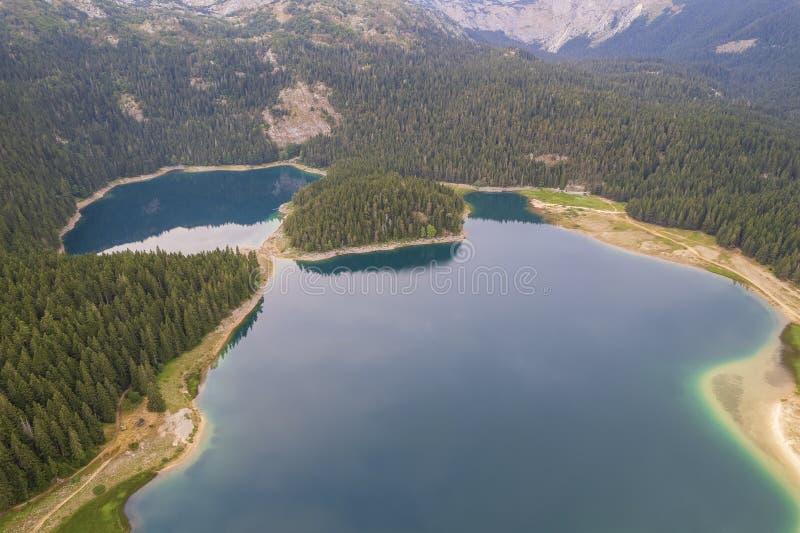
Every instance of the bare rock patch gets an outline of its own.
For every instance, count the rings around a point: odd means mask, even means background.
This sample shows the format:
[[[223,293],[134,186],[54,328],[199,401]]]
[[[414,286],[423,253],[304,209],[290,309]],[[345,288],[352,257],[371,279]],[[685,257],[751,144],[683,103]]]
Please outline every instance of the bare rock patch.
[[[267,127],[266,134],[276,145],[282,148],[294,144],[301,144],[318,135],[330,135],[333,126],[341,123],[342,117],[329,102],[331,90],[322,83],[318,83],[311,87],[299,81],[294,87],[286,88],[279,93],[278,105],[264,109],[262,115],[264,122]]]

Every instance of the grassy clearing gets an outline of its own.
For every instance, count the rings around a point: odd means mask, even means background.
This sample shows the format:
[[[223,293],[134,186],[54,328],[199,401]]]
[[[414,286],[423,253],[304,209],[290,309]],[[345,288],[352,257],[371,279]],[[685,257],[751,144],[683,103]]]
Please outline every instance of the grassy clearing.
[[[620,232],[633,230],[636,228],[628,222],[614,221],[611,227],[612,231]]]
[[[113,533],[130,531],[130,527],[124,513],[124,504],[131,495],[155,477],[155,472],[147,471],[138,474],[122,482],[111,489],[103,492],[84,505],[55,531],[59,533],[77,533],[94,532]]]
[[[462,197],[472,192],[475,192],[475,188],[471,186],[453,183],[444,183],[452,189],[453,189],[456,194]]]
[[[798,388],[800,392],[800,324],[793,323],[786,326],[781,335],[781,340],[783,344],[782,357],[783,362],[793,371]]]
[[[698,245],[711,247],[717,245],[716,238],[697,230],[688,230],[673,228],[664,228],[663,232],[668,235],[681,241],[688,245],[694,246]]]
[[[705,267],[707,271],[730,279],[744,286],[749,286],[749,281],[737,273],[730,270],[712,265],[710,265]]]
[[[219,330],[209,333],[198,346],[176,358],[169,361],[162,369],[157,378],[168,409],[173,412],[185,407],[190,407],[192,399],[196,396],[204,370],[211,365],[218,355],[215,347],[225,334]]]
[[[606,201],[595,196],[587,195],[570,194],[558,191],[547,189],[529,189],[519,191],[520,194],[530,199],[536,199],[547,203],[568,206],[604,210],[624,211],[624,204],[617,202]]]

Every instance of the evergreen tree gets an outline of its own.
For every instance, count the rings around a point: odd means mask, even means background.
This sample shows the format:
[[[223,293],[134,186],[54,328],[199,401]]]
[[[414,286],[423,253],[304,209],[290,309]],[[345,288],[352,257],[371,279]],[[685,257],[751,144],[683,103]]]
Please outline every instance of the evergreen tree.
[[[156,412],[164,412],[166,409],[166,404],[161,392],[160,388],[154,380],[148,387],[147,398],[148,396],[147,408],[149,411]]]

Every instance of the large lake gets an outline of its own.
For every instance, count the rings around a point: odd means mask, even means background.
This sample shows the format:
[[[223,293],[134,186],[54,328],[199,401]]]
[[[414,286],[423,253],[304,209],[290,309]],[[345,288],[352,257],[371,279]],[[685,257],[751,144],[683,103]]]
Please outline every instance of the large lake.
[[[527,213],[524,200],[513,194],[470,195],[475,210],[466,225],[470,241],[461,246],[440,245],[341,258],[312,266],[282,260],[261,306],[242,327],[202,389],[198,402],[210,421],[204,442],[192,461],[157,478],[129,500],[126,511],[136,532],[272,531],[277,533],[404,532],[780,532],[797,525],[797,509],[787,494],[710,413],[699,391],[699,376],[711,366],[753,353],[773,337],[778,319],[753,295],[718,276],[622,252],[544,223]]]

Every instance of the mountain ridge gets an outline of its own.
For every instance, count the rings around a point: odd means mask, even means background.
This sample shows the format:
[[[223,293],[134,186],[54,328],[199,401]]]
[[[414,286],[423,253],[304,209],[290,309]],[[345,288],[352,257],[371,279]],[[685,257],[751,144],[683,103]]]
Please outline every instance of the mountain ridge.
[[[593,47],[626,30],[638,19],[645,18],[649,22],[663,15],[669,16],[680,12],[681,6],[669,0],[592,0],[588,1],[568,0],[546,2],[542,0],[412,0],[420,5],[444,14],[466,29],[485,31],[501,31],[510,38],[529,45],[535,45],[550,53],[556,53],[571,40],[586,36]]]
[[[477,40],[496,45],[521,47],[542,58],[556,61],[580,59],[660,59],[693,67],[699,73],[718,81],[733,97],[742,98],[790,121],[800,122],[800,97],[796,90],[800,82],[800,3],[796,0],[684,0],[672,2],[637,2],[633,0],[594,0],[587,2],[567,0],[410,0],[427,9],[445,14]]]

